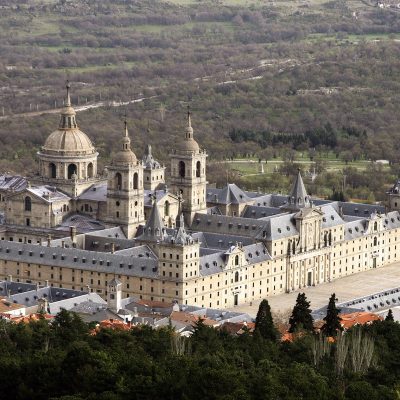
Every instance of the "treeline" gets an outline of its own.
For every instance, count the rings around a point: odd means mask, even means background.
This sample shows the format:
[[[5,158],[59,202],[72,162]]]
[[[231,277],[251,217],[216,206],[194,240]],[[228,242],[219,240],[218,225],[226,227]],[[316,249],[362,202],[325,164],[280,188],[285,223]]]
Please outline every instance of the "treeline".
[[[269,131],[262,131],[246,130],[238,128],[234,128],[229,131],[229,136],[233,142],[238,143],[249,141],[255,142],[263,148],[280,144],[291,144],[296,150],[301,144],[305,144],[311,147],[324,146],[334,149],[338,144],[338,139],[341,138],[343,139],[351,137],[358,138],[361,144],[367,139],[367,134],[365,130],[361,131],[354,127],[343,127],[340,129],[333,128],[329,123],[319,129],[309,130],[304,133],[297,134],[285,133],[273,133]]]
[[[262,327],[253,334],[245,330],[241,337],[232,336],[226,331],[208,327],[200,321],[195,325],[193,337],[187,338],[179,336],[170,328],[154,330],[145,326],[122,332],[103,329],[93,336],[91,327],[72,314],[62,310],[51,324],[44,319],[26,324],[16,324],[0,321],[0,381],[2,397],[9,399],[32,400],[52,399],[73,400],[93,399],[100,400],[162,399],[177,400],[257,400],[261,399],[354,400],[395,400],[399,383],[400,327],[398,323],[387,321],[376,322],[367,327],[359,328],[363,345],[367,336],[374,345],[374,355],[367,370],[358,367],[366,364],[360,359],[350,360],[351,355],[358,356],[352,349],[357,343],[336,342],[343,346],[350,345],[348,359],[338,359],[335,354],[345,355],[346,347],[339,350],[336,343],[327,343],[317,336],[305,332],[292,342],[284,342],[264,337],[264,331]],[[358,336],[349,332],[345,337],[356,340]]]

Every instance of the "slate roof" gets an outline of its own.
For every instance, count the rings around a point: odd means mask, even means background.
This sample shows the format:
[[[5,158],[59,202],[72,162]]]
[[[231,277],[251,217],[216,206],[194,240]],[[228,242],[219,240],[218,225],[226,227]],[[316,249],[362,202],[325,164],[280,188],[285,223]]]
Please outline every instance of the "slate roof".
[[[59,201],[69,201],[71,198],[65,194],[59,191],[53,186],[42,185],[40,186],[35,186],[27,187],[26,190],[27,192],[32,194],[36,196],[49,203],[51,203]]]
[[[49,247],[39,246],[31,244],[4,241],[0,241],[0,259],[27,262],[31,262],[37,264],[69,268],[79,268],[91,271],[108,273],[113,274],[122,274],[130,276],[157,277],[157,261],[150,257],[135,257],[118,254],[104,253],[92,251],[90,252],[75,248]]]
[[[287,199],[287,203],[283,205],[284,208],[294,210],[298,210],[302,208],[311,206],[311,202],[306,190],[301,174],[300,170],[298,170],[298,173],[290,191]]]
[[[18,192],[23,190],[27,187],[28,183],[27,179],[24,177],[18,175],[0,174],[0,191],[5,191]]]
[[[330,228],[344,223],[344,221],[340,215],[338,213],[333,204],[327,204],[322,206],[321,207],[321,211],[322,211],[324,215],[323,215],[321,227],[324,229],[326,228]]]
[[[255,206],[251,206],[247,205],[244,210],[241,216],[241,217],[246,218],[253,218],[257,219],[266,217],[278,214],[282,214],[284,212],[279,208],[275,207]]]
[[[156,199],[154,200],[152,209],[149,218],[148,218],[140,236],[138,236],[138,239],[143,240],[149,240],[153,241],[164,240],[167,235],[166,229],[159,211]]]
[[[385,207],[380,205],[372,204],[355,203],[343,202],[337,203],[342,207],[342,211],[344,215],[358,216],[362,218],[368,218],[374,213],[381,213],[381,214],[385,213]]]
[[[235,184],[228,184],[227,186],[221,189],[208,188],[207,191],[207,199],[206,199],[208,203],[223,204],[236,204],[247,203],[253,200],[241,189]]]
[[[106,227],[102,223],[95,219],[86,215],[80,214],[72,214],[61,223],[59,227],[55,228],[58,230],[63,230],[68,231],[71,226],[75,226],[79,232],[98,231],[99,229],[103,229]]]
[[[107,200],[107,182],[101,182],[93,185],[86,190],[78,196],[78,200],[85,200],[89,201],[106,202]]]

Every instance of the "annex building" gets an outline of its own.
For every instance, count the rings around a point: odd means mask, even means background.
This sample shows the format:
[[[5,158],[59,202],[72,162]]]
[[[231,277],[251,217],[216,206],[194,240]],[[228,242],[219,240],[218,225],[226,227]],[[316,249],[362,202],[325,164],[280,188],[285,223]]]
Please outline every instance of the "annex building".
[[[28,177],[0,175],[0,280],[12,274],[14,281],[41,285],[48,280],[50,285],[73,290],[82,290],[87,287],[104,298],[116,295],[108,292],[109,282],[116,278],[121,285],[121,296],[146,300],[214,308],[224,308],[285,292],[338,279],[344,276],[387,265],[400,259],[400,181],[389,192],[388,210],[384,206],[311,199],[299,171],[287,196],[243,191],[233,183],[221,188],[211,188],[206,181],[206,152],[195,140],[189,111],[186,127],[170,154],[170,175],[166,176],[165,167],[153,159],[150,145],[143,158],[137,158],[132,148],[126,123],[121,133],[120,146],[105,174],[97,171],[97,151],[88,136],[78,128],[74,109],[71,104],[68,84],[65,106],[61,113],[59,126],[48,138],[38,154],[39,174]]]

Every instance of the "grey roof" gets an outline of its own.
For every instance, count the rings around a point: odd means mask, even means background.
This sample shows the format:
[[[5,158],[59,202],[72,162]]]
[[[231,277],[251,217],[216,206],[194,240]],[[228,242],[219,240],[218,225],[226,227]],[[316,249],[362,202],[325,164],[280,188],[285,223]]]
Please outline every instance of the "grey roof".
[[[390,308],[400,306],[400,287],[395,288],[392,288],[376,293],[371,294],[363,297],[357,298],[344,302],[336,304],[337,308],[339,308],[341,313],[350,313],[359,311],[372,312],[376,312]],[[312,314],[315,319],[320,319],[325,318],[327,306],[325,306],[319,309],[314,310]]]
[[[321,210],[323,213],[322,223],[321,225],[323,229],[343,224],[344,222],[343,218],[339,215],[333,204],[328,204],[321,206]]]
[[[78,200],[85,200],[89,201],[106,202],[107,200],[107,182],[100,182],[93,185],[86,190],[81,194],[78,196]]]
[[[233,217],[222,215],[212,215],[196,213],[193,219],[191,227],[193,231],[209,232],[221,234],[236,235],[242,236],[255,237],[260,230],[265,226],[265,221],[257,219],[253,219],[237,217]]]
[[[286,209],[295,210],[299,210],[302,208],[311,206],[311,202],[306,190],[301,174],[300,170],[298,170],[298,173],[290,191],[287,199],[287,203],[282,206]]]
[[[247,203],[253,200],[241,189],[235,184],[229,184],[222,189],[218,189],[210,188],[207,189],[207,203],[224,204],[236,204]]]
[[[103,224],[97,220],[89,216],[75,213],[69,216],[57,227],[57,230],[62,230],[67,231],[72,226],[76,227],[78,232],[82,232],[97,231],[106,227]]]
[[[158,206],[156,200],[154,200],[152,209],[149,217],[143,229],[141,234],[137,239],[144,240],[149,240],[153,241],[162,240],[166,238],[167,233],[161,216],[159,212]]]
[[[344,228],[344,239],[347,240],[353,240],[357,238],[361,237],[366,234],[367,224],[368,224],[367,220],[359,219],[354,221],[348,222],[346,222]]]
[[[200,275],[204,276],[222,272],[226,264],[227,260],[227,254],[231,252],[237,246],[233,246],[227,251],[223,251],[211,253],[200,257]],[[259,242],[246,246],[242,246],[246,259],[247,263],[250,265],[272,259],[267,249],[264,244]]]
[[[118,254],[104,253],[92,251],[88,251],[75,248],[48,247],[37,245],[4,241],[0,241],[0,259],[27,262],[31,262],[37,264],[69,268],[78,268],[96,272],[102,272],[112,274],[122,274],[130,276],[157,277],[158,262],[152,257],[135,257]]]
[[[39,186],[35,186],[27,187],[26,190],[29,193],[43,200],[48,203],[51,203],[61,201],[67,201],[71,199],[70,197],[63,193],[57,190],[57,188],[53,186],[43,185]]]
[[[158,204],[164,197],[169,195],[168,191],[165,189],[163,190],[154,190],[156,191],[148,190],[144,190],[144,207],[149,207],[147,208],[153,207],[154,200],[154,196]]]
[[[343,214],[346,215],[358,216],[362,218],[369,218],[372,214],[377,213],[385,213],[385,207],[380,205],[372,204],[355,203],[343,202],[338,202],[339,206],[341,206]]]
[[[17,192],[24,190],[27,186],[28,182],[26,178],[18,175],[0,174],[0,191],[4,191]]]
[[[241,217],[246,218],[256,218],[254,219],[262,218],[277,214],[282,214],[282,210],[279,208],[275,207],[255,206],[251,206],[247,205],[244,210],[241,216]]]
[[[10,301],[30,307],[38,305],[38,300],[43,298],[47,299],[51,309],[55,307],[51,304],[53,303],[63,302],[66,309],[66,300],[74,300],[69,304],[73,304],[86,298],[92,296],[98,297],[98,295],[81,291],[56,287],[46,286],[41,286],[34,284],[24,283],[9,281],[0,281],[0,295],[5,296],[10,299]]]
[[[276,240],[297,235],[298,233],[295,223],[293,214],[282,214],[276,215],[258,220],[261,221],[265,221],[261,231],[257,234],[257,239]]]
[[[242,243],[244,245],[248,245],[254,243],[254,239],[250,237],[234,235],[223,234],[208,232],[192,232],[192,237],[197,240],[201,243],[201,248],[217,249],[222,250],[226,249],[238,242]]]
[[[400,213],[397,211],[391,211],[393,212],[388,212],[385,216],[384,214],[383,227],[386,229],[392,229],[399,228],[400,226]]]

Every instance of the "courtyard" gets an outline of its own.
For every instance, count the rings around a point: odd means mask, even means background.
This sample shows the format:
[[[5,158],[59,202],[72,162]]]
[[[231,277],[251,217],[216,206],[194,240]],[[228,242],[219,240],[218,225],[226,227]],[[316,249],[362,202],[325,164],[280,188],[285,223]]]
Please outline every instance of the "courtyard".
[[[305,288],[292,292],[269,297],[267,298],[273,312],[278,313],[285,313],[293,308],[298,294],[299,293],[305,292],[308,299],[311,303],[311,308],[314,310],[326,305],[331,294],[335,293],[339,303],[385,290],[400,286],[400,261],[382,268],[374,269],[345,277],[336,280],[331,282]],[[247,303],[231,308],[232,311],[241,312],[245,312],[254,317],[256,316],[261,299],[251,303]]]

